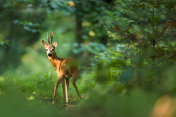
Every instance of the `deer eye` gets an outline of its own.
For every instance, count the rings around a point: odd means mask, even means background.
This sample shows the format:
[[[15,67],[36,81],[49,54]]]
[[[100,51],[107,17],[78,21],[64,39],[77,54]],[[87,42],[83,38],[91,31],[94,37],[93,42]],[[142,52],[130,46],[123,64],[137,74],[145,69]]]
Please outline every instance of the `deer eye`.
[[[54,51],[54,49],[51,50]]]

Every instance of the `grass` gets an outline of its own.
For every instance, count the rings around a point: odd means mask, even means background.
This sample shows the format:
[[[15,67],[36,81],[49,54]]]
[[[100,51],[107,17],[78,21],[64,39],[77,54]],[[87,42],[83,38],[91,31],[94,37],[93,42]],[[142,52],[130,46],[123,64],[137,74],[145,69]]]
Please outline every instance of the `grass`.
[[[0,78],[0,112],[4,117],[20,117],[27,116],[25,117],[36,116],[41,116],[45,117],[54,116],[63,116],[67,117],[67,116],[71,117],[90,116],[96,117],[105,116],[116,116],[118,115],[122,117],[147,117],[153,106],[156,100],[156,96],[151,93],[147,93],[141,90],[135,90],[128,94],[122,94],[120,95],[108,93],[106,85],[95,83],[95,72],[84,72],[80,74],[80,78],[78,79],[77,84],[79,90],[83,98],[80,101],[74,88],[70,82],[69,91],[69,104],[66,109],[63,99],[61,85],[59,86],[55,103],[54,105],[51,104],[53,93],[54,86],[57,79],[57,76],[54,69],[50,69],[46,71],[39,72],[26,74],[26,72],[21,72],[20,69],[16,69],[16,71],[9,71],[3,74]],[[8,110],[12,110],[9,114]],[[25,66],[22,71],[25,71]]]

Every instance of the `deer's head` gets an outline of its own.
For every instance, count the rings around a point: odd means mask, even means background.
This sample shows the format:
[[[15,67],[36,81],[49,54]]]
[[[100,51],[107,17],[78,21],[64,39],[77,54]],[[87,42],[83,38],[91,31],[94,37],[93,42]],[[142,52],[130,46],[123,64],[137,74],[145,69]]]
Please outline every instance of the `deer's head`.
[[[48,46],[46,42],[42,40],[42,44],[43,46],[46,50],[47,55],[48,57],[52,57],[55,53],[55,49],[57,46],[57,42],[54,42],[52,45],[53,37],[53,31],[51,36],[50,34],[51,39],[51,43],[49,40],[48,32],[47,34]]]

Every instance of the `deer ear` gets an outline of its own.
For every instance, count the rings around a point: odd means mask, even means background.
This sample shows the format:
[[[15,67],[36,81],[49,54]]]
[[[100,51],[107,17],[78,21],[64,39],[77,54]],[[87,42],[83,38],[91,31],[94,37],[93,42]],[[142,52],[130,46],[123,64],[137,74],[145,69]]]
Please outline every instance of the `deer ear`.
[[[58,44],[56,40],[53,44],[54,47],[57,47]]]
[[[42,39],[42,44],[45,49],[47,46],[47,45]]]

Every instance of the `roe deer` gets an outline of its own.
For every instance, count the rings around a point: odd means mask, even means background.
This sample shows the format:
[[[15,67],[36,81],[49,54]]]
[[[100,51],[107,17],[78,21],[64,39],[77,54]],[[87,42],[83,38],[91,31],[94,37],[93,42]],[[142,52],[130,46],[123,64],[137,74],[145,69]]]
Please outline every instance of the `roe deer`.
[[[68,101],[68,96],[69,80],[72,76],[73,78],[72,82],[73,84],[73,85],[77,92],[80,98],[81,98],[81,97],[76,85],[76,81],[78,77],[78,65],[74,59],[72,58],[65,58],[57,57],[55,50],[55,49],[57,46],[58,45],[57,42],[54,42],[52,45],[53,38],[53,34],[52,32],[51,38],[51,42],[49,41],[49,37],[47,32],[47,34],[48,46],[42,39],[42,44],[43,46],[46,50],[47,55],[49,60],[52,65],[56,70],[56,71],[58,78],[58,79],[55,85],[54,90],[54,94],[52,104],[54,104],[55,98],[57,91],[58,85],[62,82],[63,93],[65,102],[66,102],[67,105]],[[66,82],[66,88],[65,85],[65,80]]]

